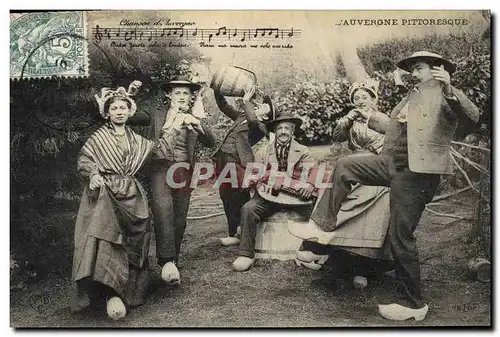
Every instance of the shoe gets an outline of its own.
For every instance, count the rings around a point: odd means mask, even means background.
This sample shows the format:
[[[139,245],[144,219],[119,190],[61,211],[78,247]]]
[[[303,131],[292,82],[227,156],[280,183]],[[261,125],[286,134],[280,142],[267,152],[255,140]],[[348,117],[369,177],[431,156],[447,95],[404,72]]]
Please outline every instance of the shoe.
[[[367,286],[368,282],[367,278],[362,276],[354,276],[353,281],[353,287],[359,290],[363,289]]]
[[[296,254],[296,258],[301,261],[306,263],[313,262],[322,265],[329,259],[329,255],[319,255],[314,253],[310,251],[297,251]]]
[[[288,220],[288,229],[291,234],[295,236],[304,240],[314,241],[320,244],[327,245],[335,236],[335,232],[326,232],[321,229],[318,225],[311,220],[307,223],[301,223]]]
[[[236,245],[240,243],[240,239],[236,237],[225,237],[220,239],[221,243],[223,246],[227,246]]]
[[[242,256],[239,256],[233,263],[233,269],[237,271],[245,271],[249,269],[253,264],[255,259]]]
[[[406,320],[412,318],[416,321],[420,321],[424,319],[428,311],[428,304],[419,309],[414,309],[410,308],[394,303],[387,305],[379,305],[379,313],[385,318],[391,320],[395,320],[399,321]]]
[[[180,284],[180,274],[176,266],[173,262],[167,262],[163,267],[161,273],[161,277],[167,284],[172,285],[176,285]]]
[[[301,266],[305,267],[309,269],[316,270],[320,270],[322,267],[322,265],[315,262],[305,262],[300,260],[296,258],[297,259],[294,259],[296,264],[299,266]]]
[[[112,297],[107,303],[107,313],[108,317],[114,320],[118,320],[126,316],[126,308],[122,300],[118,297]]]

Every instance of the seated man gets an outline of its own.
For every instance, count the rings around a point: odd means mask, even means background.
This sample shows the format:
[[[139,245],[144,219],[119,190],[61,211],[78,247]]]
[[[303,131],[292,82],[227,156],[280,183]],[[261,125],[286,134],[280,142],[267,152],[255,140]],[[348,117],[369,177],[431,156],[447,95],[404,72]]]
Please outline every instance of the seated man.
[[[286,184],[286,178],[283,186],[291,188],[296,191],[297,199],[309,200],[313,194],[315,186],[312,182],[313,176],[310,171],[307,176],[307,180],[300,185],[299,181],[306,162],[310,162],[309,168],[313,167],[309,149],[295,141],[293,136],[296,128],[299,128],[302,122],[299,118],[293,118],[290,114],[282,113],[272,120],[266,123],[268,130],[275,133],[276,137],[268,146],[264,162],[266,169],[266,176],[259,181],[261,182],[272,179],[279,176],[283,177],[288,176],[293,184]],[[260,194],[265,192],[256,192],[253,196],[251,200],[244,204],[241,210],[241,241],[239,249],[239,257],[233,262],[233,268],[238,271],[244,271],[249,269],[252,265],[254,261],[254,250],[258,223],[262,220],[287,206],[288,205],[279,202],[279,197],[273,203],[273,197],[265,198]],[[313,201],[301,203],[304,205],[311,205]]]

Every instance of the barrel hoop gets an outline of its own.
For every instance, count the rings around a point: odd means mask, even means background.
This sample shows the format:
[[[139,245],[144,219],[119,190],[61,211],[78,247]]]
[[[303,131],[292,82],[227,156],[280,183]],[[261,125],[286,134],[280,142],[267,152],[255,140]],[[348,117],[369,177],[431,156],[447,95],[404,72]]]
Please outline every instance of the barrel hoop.
[[[224,68],[219,70],[217,74],[214,79],[215,83],[214,90],[215,92],[220,91],[221,88],[226,74],[228,70],[228,68],[226,67]],[[216,82],[215,80],[216,78],[217,80]]]
[[[234,92],[235,89],[237,85],[239,80],[239,75],[241,74],[237,74],[235,77],[234,81],[233,82],[230,87],[230,91],[233,92]]]

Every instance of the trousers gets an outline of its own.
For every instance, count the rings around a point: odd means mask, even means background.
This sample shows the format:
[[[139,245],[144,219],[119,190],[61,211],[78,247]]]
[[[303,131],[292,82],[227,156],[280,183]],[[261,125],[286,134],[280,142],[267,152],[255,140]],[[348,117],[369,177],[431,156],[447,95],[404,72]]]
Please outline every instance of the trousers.
[[[152,207],[154,222],[156,245],[156,253],[158,264],[162,266],[168,262],[178,262],[178,259],[187,223],[187,215],[189,208],[191,194],[192,190],[190,186],[192,171],[188,169],[180,167],[174,171],[173,180],[177,183],[186,183],[184,187],[176,187],[168,183],[167,174],[168,169],[174,162],[167,162],[160,168],[154,169],[151,175]]]
[[[421,279],[419,257],[414,233],[426,204],[433,199],[440,181],[440,175],[410,172],[407,167],[395,168],[392,157],[383,155],[366,155],[352,158],[340,158],[330,179],[333,187],[325,191],[321,199],[317,203],[311,215],[311,219],[326,231],[334,231],[340,206],[350,191],[353,184],[358,183],[365,185],[386,186],[391,188],[390,197],[390,218],[388,234],[395,267],[396,275],[410,301],[410,305],[419,308],[424,306],[421,290]]]
[[[239,162],[239,158],[235,155],[228,154],[220,151],[217,154],[216,164],[217,176],[221,173],[227,164],[234,164],[236,169],[238,188],[228,183],[224,183],[219,186],[219,194],[222,201],[228,225],[228,233],[230,237],[234,237],[237,232],[237,228],[241,223],[241,210],[244,204],[250,200],[250,192],[246,189],[241,187],[244,176],[245,168]]]

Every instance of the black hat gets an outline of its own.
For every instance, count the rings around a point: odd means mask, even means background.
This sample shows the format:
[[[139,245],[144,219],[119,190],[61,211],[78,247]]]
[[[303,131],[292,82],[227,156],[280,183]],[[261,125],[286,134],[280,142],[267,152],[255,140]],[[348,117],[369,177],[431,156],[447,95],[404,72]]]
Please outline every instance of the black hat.
[[[169,91],[171,88],[176,87],[182,86],[183,87],[189,87],[192,91],[196,91],[200,89],[201,85],[194,83],[189,80],[187,76],[175,76],[170,82],[166,83],[162,86],[165,91]]]
[[[286,121],[294,123],[297,130],[302,125],[302,121],[300,118],[294,117],[289,113],[287,112],[280,112],[273,109],[272,110],[273,116],[274,116],[273,120],[271,120],[267,122],[265,122],[265,124],[267,128],[270,132],[274,132],[274,130],[277,124],[281,122]]]

